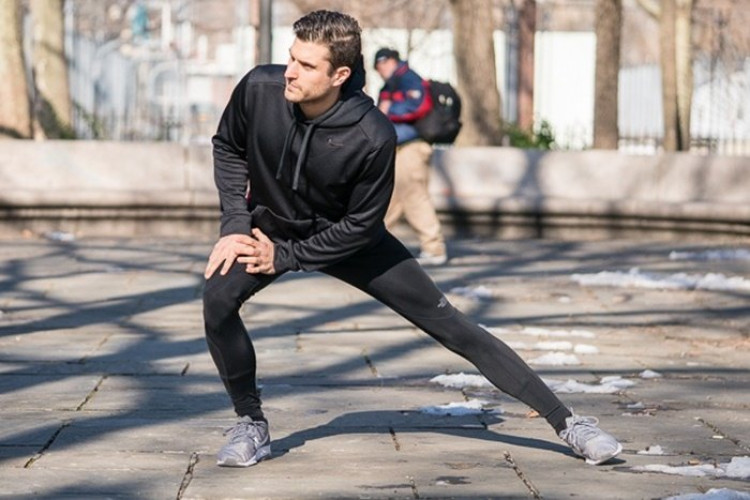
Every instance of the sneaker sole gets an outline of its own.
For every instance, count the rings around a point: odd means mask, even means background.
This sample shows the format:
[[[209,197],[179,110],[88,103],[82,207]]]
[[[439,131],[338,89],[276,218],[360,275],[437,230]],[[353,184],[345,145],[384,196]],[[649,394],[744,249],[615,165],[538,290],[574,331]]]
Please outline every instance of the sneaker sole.
[[[271,449],[270,445],[261,447],[257,450],[255,455],[249,460],[245,462],[240,462],[232,459],[228,459],[221,461],[217,460],[217,465],[224,467],[239,467],[237,468],[253,466],[261,461],[271,458]]]
[[[599,465],[604,463],[617,456],[623,450],[622,446],[619,442],[617,449],[610,455],[604,457],[598,460],[595,460],[587,458],[585,460],[586,463],[590,465]]]

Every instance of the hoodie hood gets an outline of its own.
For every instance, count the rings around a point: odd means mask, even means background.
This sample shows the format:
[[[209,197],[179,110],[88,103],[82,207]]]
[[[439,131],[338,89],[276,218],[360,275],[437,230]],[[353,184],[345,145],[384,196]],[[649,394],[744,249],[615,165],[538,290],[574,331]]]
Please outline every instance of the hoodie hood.
[[[300,173],[307,158],[310,141],[315,130],[319,128],[328,129],[352,126],[360,121],[363,117],[374,105],[372,99],[365,95],[362,89],[364,87],[366,74],[362,57],[361,55],[349,78],[343,85],[340,98],[329,110],[312,120],[306,118],[302,112],[298,104],[289,103],[294,119],[287,131],[284,142],[283,151],[276,172],[276,179],[280,180],[286,164],[290,147],[297,133],[303,134],[302,144],[295,164],[291,187],[293,191],[298,191]]]

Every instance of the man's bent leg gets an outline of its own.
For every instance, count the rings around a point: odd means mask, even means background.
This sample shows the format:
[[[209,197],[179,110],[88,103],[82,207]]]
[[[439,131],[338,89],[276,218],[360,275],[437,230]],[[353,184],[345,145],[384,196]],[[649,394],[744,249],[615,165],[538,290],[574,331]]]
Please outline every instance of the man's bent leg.
[[[279,275],[259,275],[246,273],[244,265],[235,263],[226,275],[222,276],[217,272],[206,281],[203,294],[203,306],[206,338],[209,350],[238,416],[248,416],[255,420],[264,419],[256,383],[256,360],[254,348],[239,314],[240,306],[255,293],[277,279]]]
[[[342,263],[327,268],[323,271],[364,291],[391,308],[416,325],[449,349],[473,363],[486,378],[502,391],[516,398],[540,413],[559,432],[565,428],[565,419],[572,414],[541,379],[512,349],[453,307],[434,283],[398,240],[389,234],[375,247],[359,253]]]

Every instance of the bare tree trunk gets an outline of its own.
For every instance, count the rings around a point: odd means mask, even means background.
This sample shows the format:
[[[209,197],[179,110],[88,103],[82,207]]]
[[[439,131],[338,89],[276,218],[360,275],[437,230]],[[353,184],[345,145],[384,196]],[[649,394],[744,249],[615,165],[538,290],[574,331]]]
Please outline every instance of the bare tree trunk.
[[[0,137],[29,138],[32,131],[30,106],[27,89],[27,81],[23,55],[20,0],[0,0],[0,74],[3,75],[0,84]]]
[[[493,36],[492,0],[450,0],[454,23],[454,54],[458,76],[458,89],[462,97],[462,119],[464,123],[461,133],[458,137],[457,145],[496,145],[501,143],[502,136],[500,99],[495,70],[495,56]]]
[[[533,106],[534,94],[534,58],[536,23],[536,0],[524,0],[519,12],[518,94],[518,125],[521,130],[532,131],[534,123],[534,110]]]
[[[601,149],[617,149],[619,139],[618,116],[618,104],[621,28],[622,30],[622,0],[597,0],[595,16],[596,46],[595,93],[594,112],[594,148]]]
[[[665,151],[677,151],[681,140],[679,136],[677,100],[675,30],[675,0],[663,0],[659,19],[660,25],[660,58],[662,85],[664,132],[663,146]]]
[[[664,150],[669,151],[687,151],[690,147],[690,121],[693,87],[692,56],[692,14],[695,0],[661,0],[660,3],[654,0],[638,0],[639,4],[651,15],[659,21],[660,31],[660,48],[664,126]]]
[[[34,106],[37,120],[43,135],[49,138],[72,138],[71,115],[71,104],[68,78],[67,63],[64,48],[63,0],[30,0],[33,23],[33,64],[36,93]]]
[[[694,0],[677,0],[675,23],[675,51],[677,108],[678,116],[678,125],[680,141],[677,148],[682,151],[688,151],[690,147],[690,134],[691,108],[693,89],[692,52],[692,16]]]

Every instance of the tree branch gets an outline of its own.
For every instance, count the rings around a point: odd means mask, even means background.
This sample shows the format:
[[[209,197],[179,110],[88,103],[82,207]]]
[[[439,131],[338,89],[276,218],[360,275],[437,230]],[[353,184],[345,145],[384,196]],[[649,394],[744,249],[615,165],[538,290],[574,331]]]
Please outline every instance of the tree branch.
[[[661,15],[661,8],[658,0],[637,0],[637,3],[651,16],[657,20]]]

